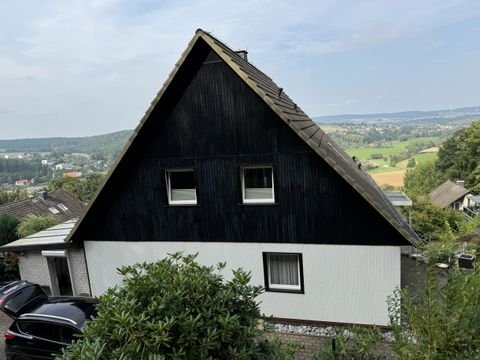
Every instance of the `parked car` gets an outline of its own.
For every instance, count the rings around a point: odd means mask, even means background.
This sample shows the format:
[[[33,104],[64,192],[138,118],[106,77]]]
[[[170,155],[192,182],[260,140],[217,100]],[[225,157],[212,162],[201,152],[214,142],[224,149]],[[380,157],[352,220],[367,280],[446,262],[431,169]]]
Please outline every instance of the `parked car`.
[[[55,354],[61,353],[61,349],[70,344],[75,337],[80,334],[87,321],[95,314],[96,300],[82,297],[48,297],[39,285],[23,281],[17,281],[0,288],[0,309],[15,320],[4,335],[5,339],[5,352],[6,360],[21,359],[53,359]]]

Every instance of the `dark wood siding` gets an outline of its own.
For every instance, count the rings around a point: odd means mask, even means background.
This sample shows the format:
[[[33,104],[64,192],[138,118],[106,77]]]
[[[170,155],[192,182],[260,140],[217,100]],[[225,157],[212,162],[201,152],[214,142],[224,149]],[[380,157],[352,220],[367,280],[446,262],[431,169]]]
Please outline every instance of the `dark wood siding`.
[[[200,43],[194,49],[122,161],[75,234],[74,239],[93,240],[272,242],[336,244],[402,245],[408,243],[390,224],[305,143],[224,63]],[[240,166],[270,163],[274,167],[276,204],[267,205],[241,205]],[[195,168],[198,206],[168,206],[165,179],[165,168]]]

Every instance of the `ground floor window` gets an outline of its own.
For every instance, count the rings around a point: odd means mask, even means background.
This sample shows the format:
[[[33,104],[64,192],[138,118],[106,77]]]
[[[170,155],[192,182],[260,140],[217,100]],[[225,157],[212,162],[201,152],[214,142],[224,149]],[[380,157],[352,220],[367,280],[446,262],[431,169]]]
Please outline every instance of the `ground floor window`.
[[[302,254],[296,253],[267,253],[263,253],[265,284],[266,291],[272,291],[295,292],[304,293]]]

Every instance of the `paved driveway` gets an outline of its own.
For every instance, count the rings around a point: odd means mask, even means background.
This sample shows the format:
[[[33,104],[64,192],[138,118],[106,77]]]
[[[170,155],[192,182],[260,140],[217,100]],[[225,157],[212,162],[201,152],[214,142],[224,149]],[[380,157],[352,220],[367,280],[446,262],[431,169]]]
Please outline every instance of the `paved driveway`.
[[[1,335],[0,342],[0,360],[5,360],[4,353],[4,339],[3,335],[5,330],[9,327],[12,321],[10,318],[1,311],[0,312],[0,337]]]

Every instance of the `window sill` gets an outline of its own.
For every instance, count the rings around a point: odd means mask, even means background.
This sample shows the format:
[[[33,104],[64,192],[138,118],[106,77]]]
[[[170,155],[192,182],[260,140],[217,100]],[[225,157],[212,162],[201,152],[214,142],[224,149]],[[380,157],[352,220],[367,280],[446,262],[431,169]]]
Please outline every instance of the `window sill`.
[[[240,203],[237,205],[242,206],[277,206],[280,204],[276,202],[270,202],[272,203],[266,202],[260,202],[256,203],[252,202],[253,203]]]
[[[299,290],[287,289],[279,289],[269,288],[265,288],[265,292],[275,292],[286,293],[303,294],[305,293],[303,289]]]

